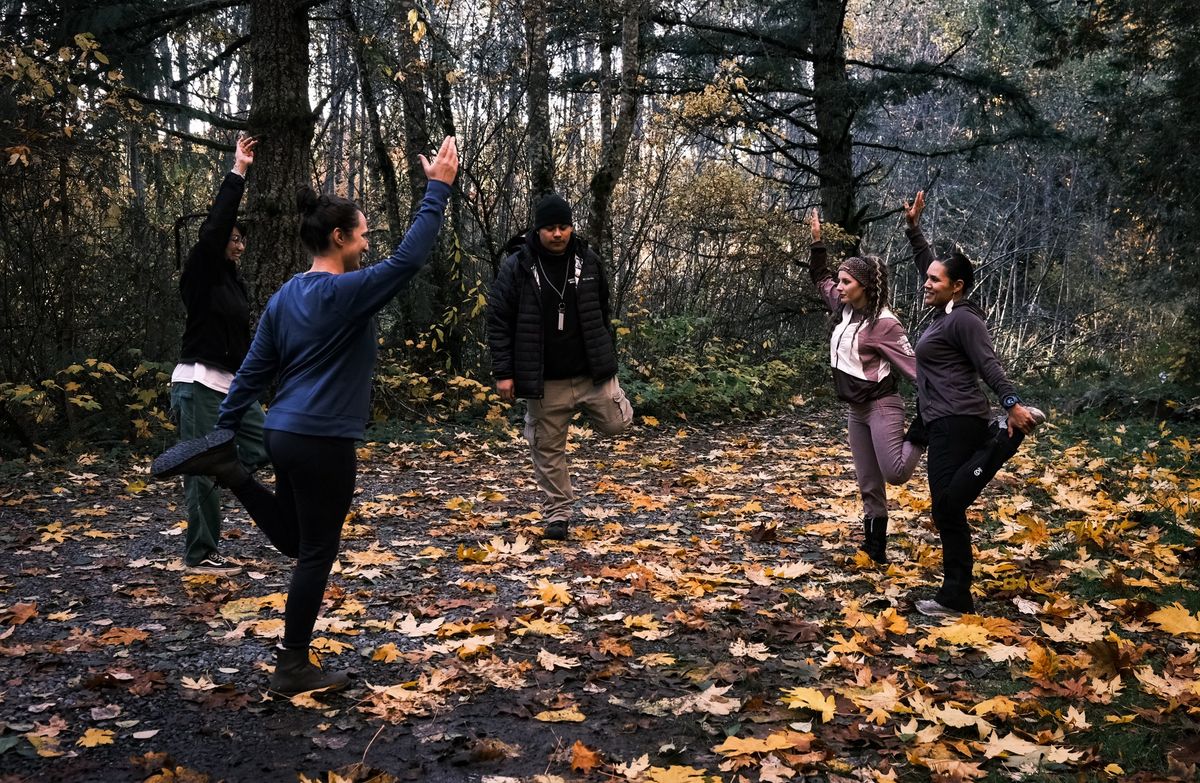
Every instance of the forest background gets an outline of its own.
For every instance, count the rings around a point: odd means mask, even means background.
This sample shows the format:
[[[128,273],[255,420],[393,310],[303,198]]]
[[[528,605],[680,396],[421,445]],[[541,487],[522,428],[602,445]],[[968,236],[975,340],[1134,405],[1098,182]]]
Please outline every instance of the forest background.
[[[828,392],[825,319],[808,281],[806,211],[817,206],[842,247],[884,255],[893,271],[893,306],[914,334],[923,325],[918,281],[909,261],[898,207],[919,188],[927,192],[926,234],[960,243],[981,266],[980,297],[1011,375],[1041,395],[1186,400],[1196,394],[1200,305],[1200,78],[1200,12],[1191,0],[801,0],[748,2],[671,0],[434,0],[193,0],[93,3],[70,0],[4,0],[0,13],[0,459],[77,445],[159,444],[170,437],[167,387],[184,319],[177,291],[179,267],[242,131],[261,139],[244,206],[251,228],[243,266],[256,312],[282,280],[308,266],[296,241],[295,190],[309,182],[359,201],[368,216],[376,258],[401,236],[425,186],[416,158],[448,133],[457,136],[463,162],[439,245],[427,270],[383,315],[374,413],[381,420],[503,419],[507,413],[492,394],[481,311],[506,240],[527,228],[531,205],[543,191],[560,191],[576,206],[576,224],[607,263],[626,384],[641,414],[697,417],[770,412]]]

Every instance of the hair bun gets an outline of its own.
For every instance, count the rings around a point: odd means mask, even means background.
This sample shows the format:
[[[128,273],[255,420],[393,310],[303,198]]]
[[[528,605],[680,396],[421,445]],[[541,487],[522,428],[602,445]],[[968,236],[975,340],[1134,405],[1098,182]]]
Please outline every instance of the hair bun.
[[[296,197],[298,212],[303,215],[311,212],[319,206],[321,198],[320,194],[310,186],[306,185],[298,188]]]

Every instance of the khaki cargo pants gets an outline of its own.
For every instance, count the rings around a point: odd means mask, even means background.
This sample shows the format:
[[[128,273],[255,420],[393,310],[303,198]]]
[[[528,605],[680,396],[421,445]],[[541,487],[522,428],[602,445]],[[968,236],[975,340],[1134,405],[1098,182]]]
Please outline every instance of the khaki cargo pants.
[[[596,430],[605,435],[618,435],[632,423],[633,410],[615,376],[602,384],[595,386],[589,376],[579,376],[571,379],[545,381],[543,399],[528,399],[524,434],[531,447],[533,465],[538,486],[547,497],[542,516],[547,522],[558,519],[568,520],[576,497],[572,488],[566,455],[568,428],[575,411],[582,411]]]

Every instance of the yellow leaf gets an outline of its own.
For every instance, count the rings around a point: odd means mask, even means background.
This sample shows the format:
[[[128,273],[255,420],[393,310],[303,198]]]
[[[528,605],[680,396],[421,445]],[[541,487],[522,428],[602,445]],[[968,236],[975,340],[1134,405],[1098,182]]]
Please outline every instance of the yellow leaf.
[[[376,661],[382,661],[386,663],[390,663],[395,661],[401,656],[401,652],[394,644],[389,642],[382,645],[375,650],[371,656],[371,660]]]
[[[642,416],[642,421],[646,426],[653,427],[658,427],[660,423],[658,419],[652,416]]]
[[[554,584],[542,579],[537,583],[536,588],[542,601],[548,604],[552,603],[562,605],[571,604],[572,598],[566,586],[561,584]]]
[[[319,652],[324,652],[336,655],[341,653],[348,649],[353,649],[353,645],[338,640],[325,637],[319,637],[311,641],[311,647]]]
[[[77,742],[76,744],[83,747],[90,748],[102,745],[113,744],[114,731],[94,728],[89,728]]]
[[[545,722],[583,722],[586,718],[575,705],[564,709],[545,711],[538,713],[533,717],[537,720]]]
[[[1168,607],[1162,608],[1151,614],[1147,619],[1169,633],[1176,635],[1195,635],[1200,634],[1200,617],[1190,613],[1177,602]]]
[[[645,783],[708,783],[713,780],[721,780],[716,776],[708,776],[705,771],[687,766],[674,766],[667,768],[652,767],[646,772]]]
[[[516,634],[522,636],[529,633],[558,637],[564,636],[570,632],[570,628],[564,624],[554,623],[539,619],[527,620],[518,617],[518,622],[523,626],[515,631]]]
[[[822,717],[822,722],[829,722],[835,714],[835,700],[832,696],[827,697],[818,690],[805,687],[790,688],[784,691],[783,703],[790,708],[795,709],[802,708],[820,712]]]

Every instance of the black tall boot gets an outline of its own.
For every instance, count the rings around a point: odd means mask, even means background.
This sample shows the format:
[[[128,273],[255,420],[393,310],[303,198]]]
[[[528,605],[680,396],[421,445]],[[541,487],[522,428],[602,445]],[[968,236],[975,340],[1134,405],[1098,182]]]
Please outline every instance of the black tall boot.
[[[886,516],[874,517],[865,515],[863,519],[864,531],[864,541],[860,548],[875,562],[879,564],[887,564],[888,560],[886,550],[888,520]]]
[[[324,689],[335,691],[345,688],[350,680],[345,671],[325,672],[310,662],[308,648],[299,649],[276,647],[276,669],[270,680],[270,690],[288,696],[311,690]]]

